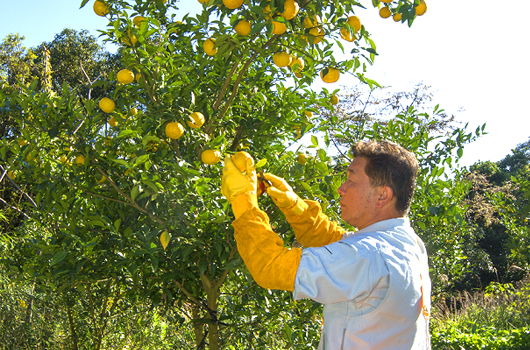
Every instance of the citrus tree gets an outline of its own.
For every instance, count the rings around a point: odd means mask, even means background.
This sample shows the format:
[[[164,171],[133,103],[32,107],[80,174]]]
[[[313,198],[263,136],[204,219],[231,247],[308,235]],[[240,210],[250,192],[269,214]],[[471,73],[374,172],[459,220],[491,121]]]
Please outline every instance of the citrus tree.
[[[308,301],[292,304],[288,294],[257,289],[238,255],[231,228],[232,214],[220,191],[221,158],[242,149],[252,154],[260,167],[299,182],[304,195],[321,200],[325,209],[334,202],[343,167],[332,168],[332,159],[323,148],[310,161],[287,149],[304,135],[314,133],[326,134],[333,124],[311,119],[316,105],[333,109],[336,98],[326,89],[316,94],[310,87],[317,78],[329,83],[353,78],[372,87],[378,84],[365,76],[365,67],[376,58],[376,47],[355,11],[363,6],[375,7],[383,19],[392,16],[397,25],[412,22],[426,11],[425,2],[416,0],[383,1],[203,0],[201,13],[176,20],[174,13],[179,1],[111,0],[92,4],[95,14],[110,19],[102,37],[120,46],[121,69],[85,75],[90,84],[88,91],[65,82],[61,85],[20,82],[15,89],[2,85],[0,96],[2,118],[13,121],[0,146],[2,178],[20,194],[19,209],[27,215],[27,224],[20,229],[16,254],[10,257],[11,274],[34,280],[36,285],[53,289],[68,310],[71,345],[88,344],[95,349],[105,347],[105,338],[114,316],[132,308],[138,300],[177,311],[173,321],[188,326],[196,347],[215,349],[229,346],[283,346],[295,343],[313,347],[318,341],[317,306]],[[278,214],[265,196],[260,201],[274,220]],[[88,327],[75,322],[75,312],[86,316]],[[344,61],[334,58],[336,50],[349,53]],[[92,98],[91,89],[97,89],[102,98]],[[43,73],[44,79],[53,78],[50,68]],[[421,147],[422,138],[417,138],[415,147]]]

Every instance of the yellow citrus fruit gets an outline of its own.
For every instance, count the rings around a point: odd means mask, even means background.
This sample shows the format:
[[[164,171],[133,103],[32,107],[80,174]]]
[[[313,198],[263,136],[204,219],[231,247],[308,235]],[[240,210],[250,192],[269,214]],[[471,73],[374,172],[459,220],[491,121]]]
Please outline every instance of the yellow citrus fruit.
[[[65,164],[68,160],[66,156],[61,156],[60,158],[60,162],[63,164]]]
[[[347,23],[354,28],[355,32],[360,31],[361,29],[361,22],[358,16],[349,16],[347,20]]]
[[[119,71],[117,75],[117,79],[120,83],[124,84],[128,84],[134,81],[134,73],[131,71],[127,69],[123,69]]]
[[[284,67],[289,66],[292,60],[292,59],[291,55],[287,52],[283,51],[282,52],[278,52],[273,55],[273,61],[276,66],[280,67]]]
[[[298,125],[294,127],[295,131],[295,132],[297,136],[296,138],[299,139],[301,136],[301,130],[300,125],[299,127]]]
[[[418,6],[415,7],[415,12],[417,16],[422,16],[427,10],[427,6],[425,1],[421,0]]]
[[[179,138],[183,135],[184,131],[184,127],[180,123],[176,122],[171,122],[166,125],[165,129],[165,133],[169,138],[173,139],[177,139]]]
[[[287,20],[290,20],[294,18],[298,13],[300,9],[300,8],[297,2],[293,0],[286,0],[284,4],[284,11],[281,15]]]
[[[391,16],[392,14],[390,9],[386,6],[385,6],[381,8],[379,12],[380,17],[385,18],[387,18]]]
[[[27,144],[28,142],[28,141],[24,139],[21,139],[17,140],[17,141],[19,145],[19,146],[23,146]]]
[[[115,102],[110,99],[106,97],[105,97],[100,100],[99,105],[100,109],[104,112],[108,113],[112,113],[114,111],[115,107]]]
[[[319,16],[318,15],[314,15],[311,19],[311,17],[305,17],[303,21],[303,24],[305,28],[310,28],[317,27],[321,21]]]
[[[8,171],[7,175],[10,179],[14,179],[16,178],[16,174],[13,170],[9,170],[11,171]]]
[[[135,45],[137,41],[137,39],[135,35],[130,33],[130,30],[128,30],[126,35],[125,35],[121,37],[121,41],[125,44],[131,46]]]
[[[102,17],[108,14],[109,13],[109,9],[107,5],[104,3],[100,1],[95,1],[93,8],[94,12],[99,16],[103,16]]]
[[[330,101],[332,105],[337,105],[339,101],[339,99],[337,95],[334,95],[332,96]]]
[[[394,0],[380,0],[380,2],[385,3],[390,3]]]
[[[228,8],[231,9],[235,9],[241,6],[244,2],[244,0],[223,0],[223,4]]]
[[[353,42],[356,38],[354,33],[353,33],[347,28],[341,28],[340,30],[340,34],[341,38],[349,42]]]
[[[75,160],[75,163],[78,165],[84,165],[86,158],[82,155],[78,155]]]
[[[98,174],[100,175],[97,175],[95,176],[96,180],[98,183],[102,183],[106,181],[106,177],[102,175]]]
[[[133,18],[133,24],[137,26],[139,29],[141,25],[141,22],[145,20],[145,17],[141,16],[137,16]]]
[[[234,28],[234,29],[236,32],[238,34],[242,36],[246,36],[250,34],[251,29],[251,25],[249,21],[245,20],[242,20],[238,22],[238,23]]]
[[[293,57],[293,58],[290,65],[291,69],[295,72],[299,72],[303,70],[305,66],[305,62],[304,62],[303,58],[299,57]]]
[[[137,115],[138,111],[139,110],[135,107],[133,108],[131,108],[129,112],[131,115]]]
[[[322,28],[316,27],[309,30],[310,37],[314,38],[313,39],[313,44],[318,44],[323,38],[325,34],[325,32]]]
[[[215,39],[212,38],[206,39],[203,44],[203,48],[206,54],[212,56],[216,54],[218,52],[218,48],[215,47]]]
[[[304,165],[306,162],[306,155],[304,154],[298,154],[298,155],[297,159],[299,164]]]
[[[206,150],[202,152],[201,157],[202,162],[209,165],[213,165],[219,162],[221,158],[221,153],[217,150],[213,150],[209,149],[211,150]]]
[[[276,35],[280,35],[286,32],[287,28],[285,24],[282,22],[274,21],[272,22],[273,26],[273,30],[272,33]]]
[[[187,125],[191,128],[196,129],[201,127],[205,122],[205,118],[203,114],[199,112],[194,112],[190,114],[190,118],[194,121],[193,122],[187,121]]]
[[[247,165],[246,164],[248,159],[252,160],[252,164],[254,164],[253,158],[250,155],[250,154],[244,151],[240,151],[233,155],[231,158],[232,161],[235,165],[241,172],[245,172],[246,170]]]
[[[323,81],[327,83],[333,83],[339,80],[340,74],[339,70],[329,67],[327,68],[327,72],[324,76],[324,73],[325,69],[322,70],[320,74]]]
[[[112,127],[116,127],[118,125],[118,121],[113,117],[111,117],[108,122]]]
[[[402,17],[402,14],[401,13],[397,13],[393,15],[393,19],[396,23],[397,22],[401,21]]]
[[[307,118],[312,118],[313,116],[313,112],[309,111],[305,111],[304,113]]]

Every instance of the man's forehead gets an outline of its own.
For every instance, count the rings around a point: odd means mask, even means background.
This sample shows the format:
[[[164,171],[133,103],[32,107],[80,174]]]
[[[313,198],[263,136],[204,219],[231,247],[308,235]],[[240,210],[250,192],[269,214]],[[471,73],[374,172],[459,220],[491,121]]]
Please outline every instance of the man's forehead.
[[[359,175],[364,173],[365,159],[361,157],[356,157],[350,164],[347,169],[347,173],[350,174],[359,174]]]

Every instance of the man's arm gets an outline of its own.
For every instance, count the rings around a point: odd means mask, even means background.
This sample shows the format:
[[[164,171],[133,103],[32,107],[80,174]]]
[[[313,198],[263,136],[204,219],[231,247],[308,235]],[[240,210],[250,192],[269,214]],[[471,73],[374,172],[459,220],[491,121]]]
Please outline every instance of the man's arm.
[[[267,189],[267,193],[272,197],[273,201],[282,211],[293,228],[297,241],[306,247],[320,247],[334,242],[340,240],[346,231],[334,222],[330,221],[327,216],[323,214],[319,203],[314,201],[302,200],[285,180],[272,174],[265,174],[265,178],[273,185]]]

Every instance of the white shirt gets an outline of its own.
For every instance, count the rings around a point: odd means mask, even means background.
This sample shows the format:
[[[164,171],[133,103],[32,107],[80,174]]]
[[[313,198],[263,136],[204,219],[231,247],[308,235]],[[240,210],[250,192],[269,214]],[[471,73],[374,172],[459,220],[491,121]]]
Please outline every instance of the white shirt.
[[[309,298],[324,304],[324,323],[319,348],[328,350],[349,349],[429,349],[428,321],[423,317],[422,308],[424,304],[430,311],[430,282],[426,250],[422,241],[414,232],[407,218],[399,218],[379,222],[352,234],[345,235],[341,240],[322,247],[304,249],[296,275],[293,295],[295,300]]]

